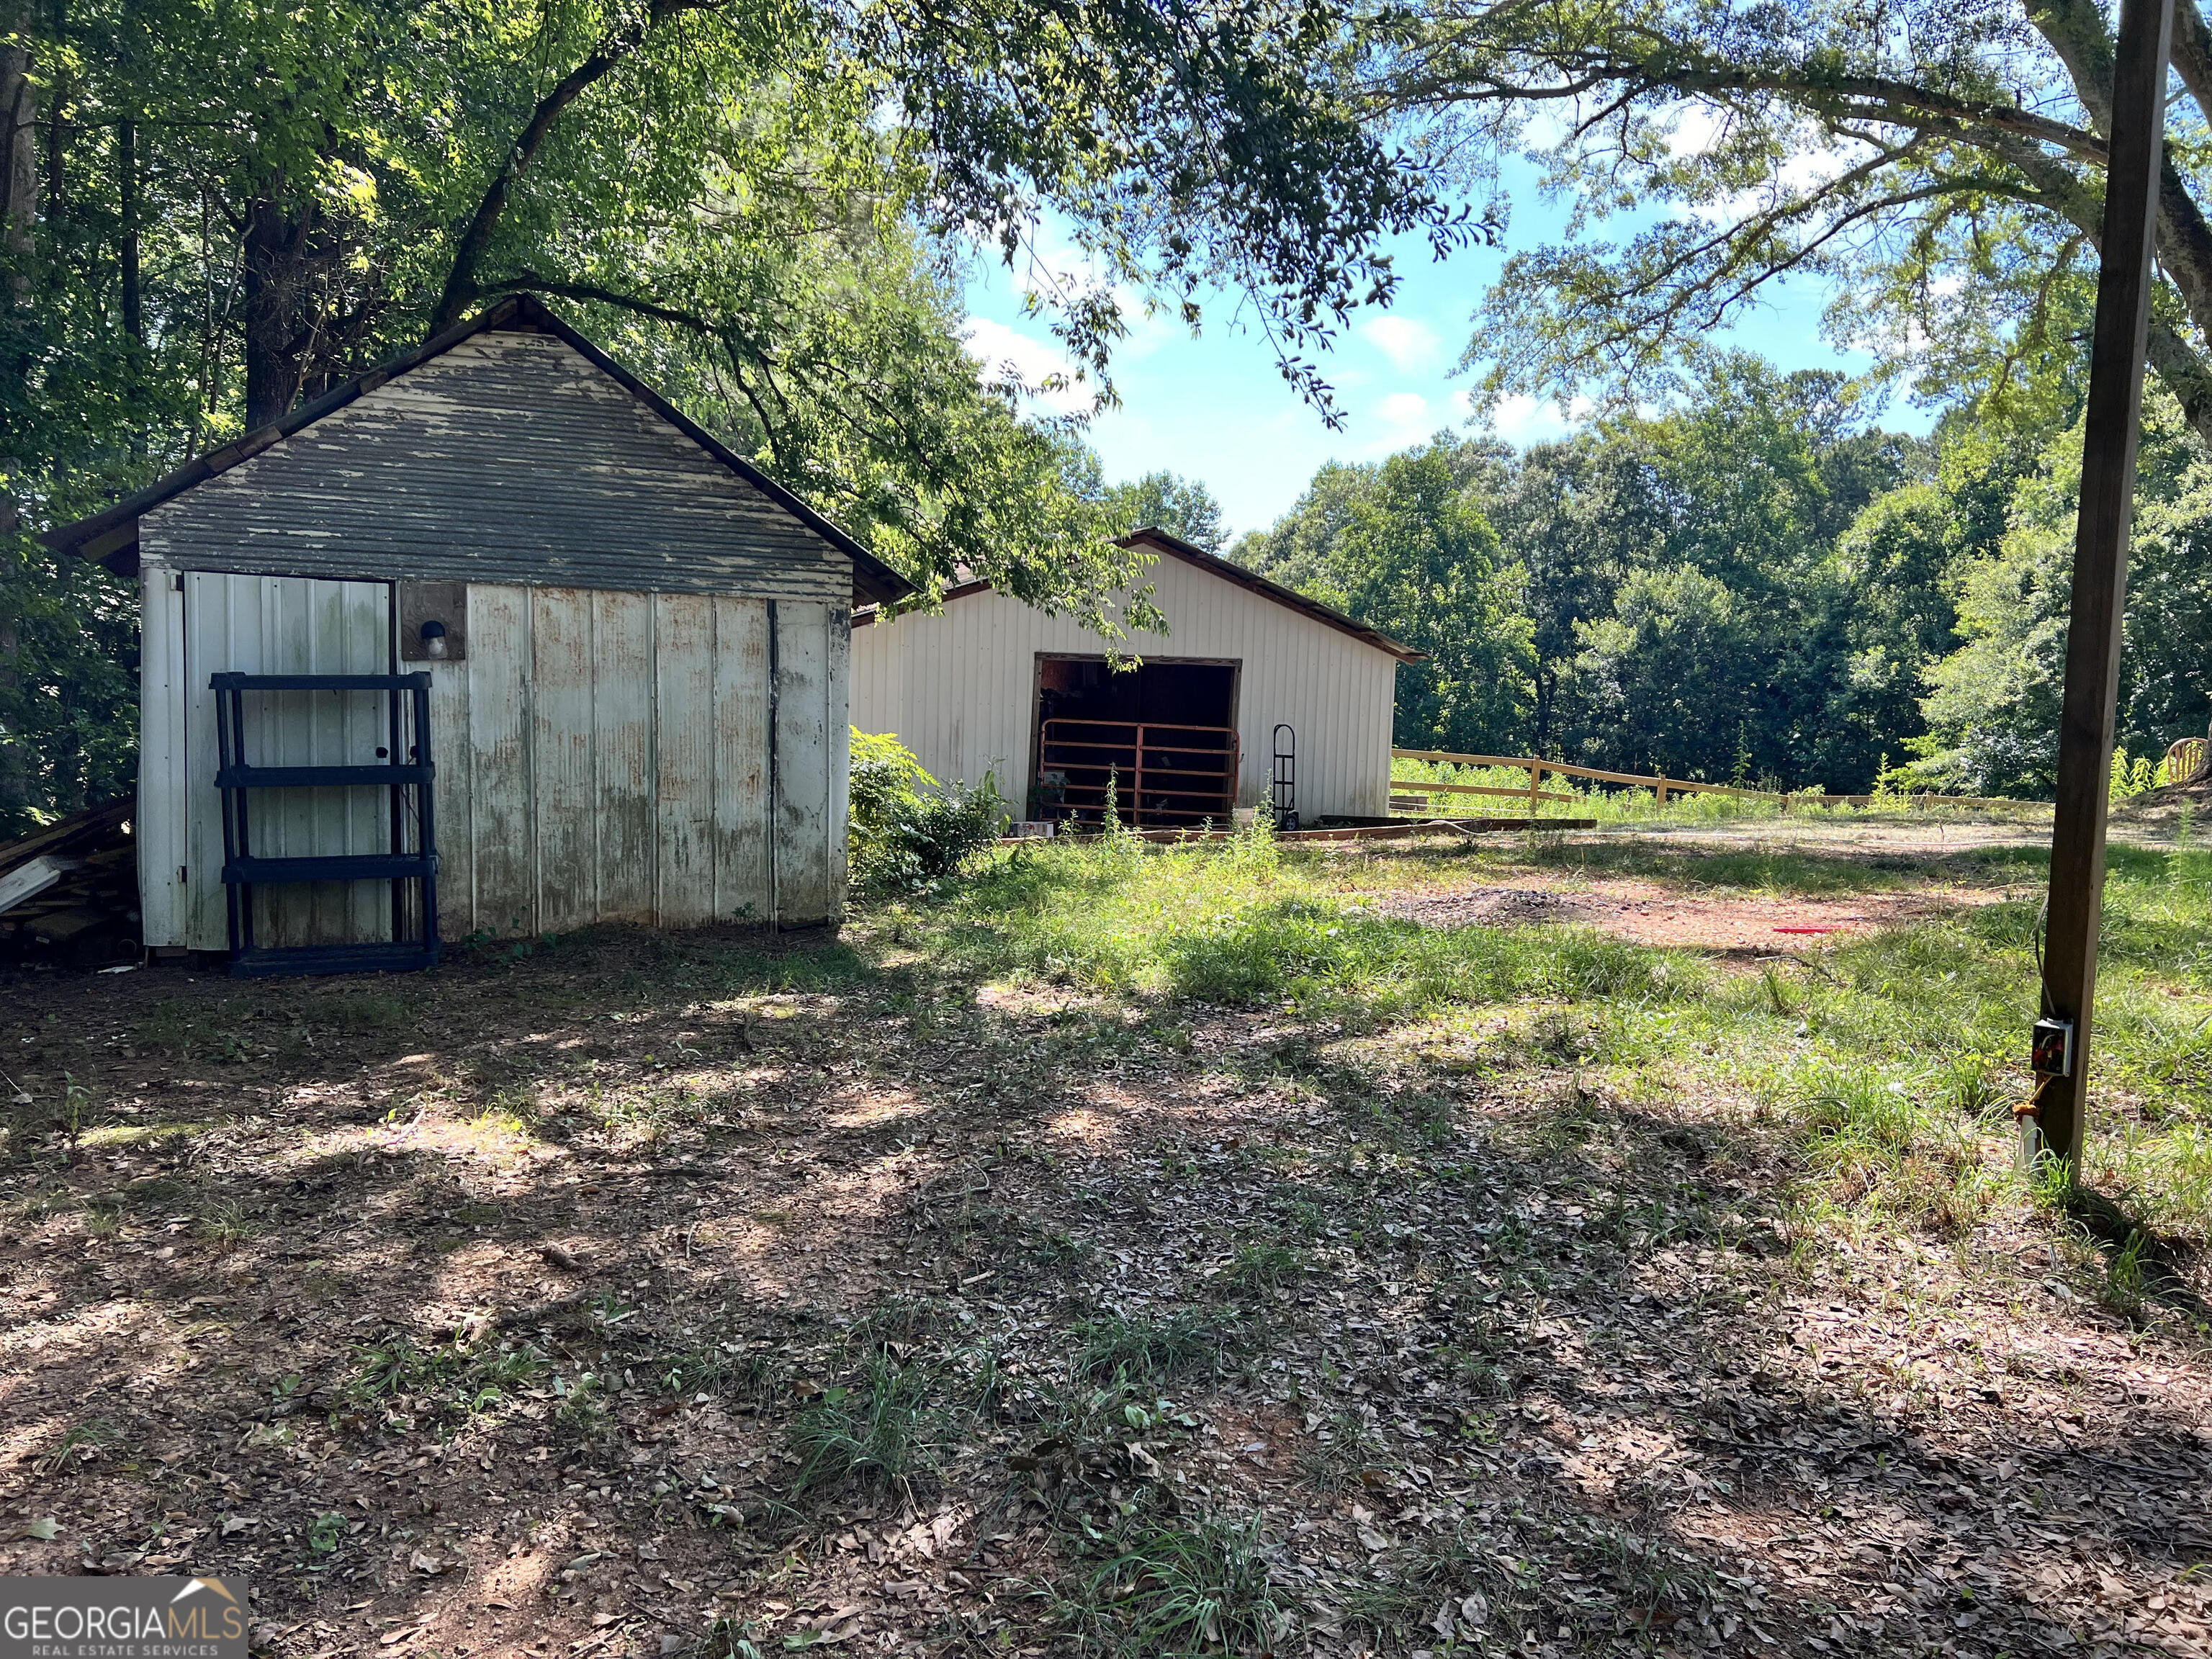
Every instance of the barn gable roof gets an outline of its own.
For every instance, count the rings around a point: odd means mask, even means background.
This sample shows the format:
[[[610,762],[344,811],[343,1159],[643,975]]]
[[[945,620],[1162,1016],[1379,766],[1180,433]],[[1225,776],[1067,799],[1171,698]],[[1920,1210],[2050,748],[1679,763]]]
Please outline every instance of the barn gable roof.
[[[733,477],[769,519],[788,526],[774,538],[790,550],[811,545],[822,557],[833,552],[850,562],[854,599],[890,603],[910,595],[912,586],[830,521],[694,422],[532,296],[518,295],[501,301],[476,317],[222,448],[197,458],[162,479],[100,513],[45,535],[46,545],[98,561],[125,574],[137,567],[142,519],[204,485],[280,447],[288,440],[483,334],[544,335],[560,342],[641,405],[651,426],[669,430],[675,453],[702,457],[686,464],[711,495],[714,477]],[[704,537],[699,545],[661,555],[670,572],[691,578],[672,585],[716,586],[708,574],[716,560]],[[529,541],[525,535],[506,569],[483,572],[477,580],[572,579],[585,586],[627,585],[578,576],[552,561],[542,573],[514,568]],[[467,574],[447,564],[414,574],[447,575]]]
[[[1122,547],[1141,546],[1200,570],[1358,640],[1407,664],[1427,660],[1427,653],[1409,646],[1338,611],[1188,543],[1158,527],[1143,527],[1117,540]],[[975,580],[948,588],[943,597],[946,602],[993,590],[988,580]],[[864,611],[854,617],[854,626],[866,625],[876,620],[872,611]]]

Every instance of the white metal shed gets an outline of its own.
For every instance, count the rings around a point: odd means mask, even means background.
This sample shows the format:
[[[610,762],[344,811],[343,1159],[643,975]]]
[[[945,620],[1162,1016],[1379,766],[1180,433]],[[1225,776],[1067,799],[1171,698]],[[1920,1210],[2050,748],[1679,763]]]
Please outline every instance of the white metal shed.
[[[1423,654],[1335,611],[1152,528],[1126,539],[1158,556],[1147,575],[1170,631],[1126,642],[1142,666],[1115,673],[1103,641],[1071,619],[1046,614],[978,581],[951,589],[941,610],[883,619],[873,607],[854,613],[851,718],[861,731],[896,733],[935,776],[975,783],[989,773],[1002,793],[1030,815],[1095,817],[1109,775],[1123,818],[1159,826],[1225,820],[1231,805],[1254,805],[1269,798],[1278,725],[1291,727],[1296,749],[1296,806],[1302,818],[1386,817],[1396,667]]]
[[[246,890],[262,945],[325,947],[319,960],[397,966],[411,927],[398,882],[307,880],[328,866],[287,860],[417,857],[422,805],[434,811],[436,934],[532,934],[613,920],[670,926],[738,918],[789,926],[834,920],[844,904],[849,617],[853,603],[904,598],[909,586],[838,530],[696,427],[533,300],[518,297],[49,540],[139,578],[143,604],[142,751],[137,819],[144,941],[150,949],[231,950],[242,865],[276,881]],[[364,678],[375,688],[240,684],[239,732],[219,731],[217,675]],[[422,744],[398,710],[412,673],[426,673],[430,799],[405,795]],[[228,801],[252,803],[254,860],[241,860],[223,816]],[[236,774],[252,787],[218,789],[222,741],[236,737]],[[334,766],[343,781],[299,781]]]

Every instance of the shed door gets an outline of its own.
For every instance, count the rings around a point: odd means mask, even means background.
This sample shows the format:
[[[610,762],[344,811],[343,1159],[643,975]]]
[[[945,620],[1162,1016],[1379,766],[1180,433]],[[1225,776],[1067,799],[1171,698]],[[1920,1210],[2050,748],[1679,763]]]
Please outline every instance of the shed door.
[[[214,785],[218,757],[215,699],[208,683],[213,672],[382,674],[393,672],[392,590],[387,583],[190,572],[184,574],[185,860],[184,943],[195,949],[225,950],[228,945],[220,793]],[[245,704],[246,762],[276,765],[368,764],[379,761],[389,739],[385,698],[374,693],[286,692],[249,695]],[[390,845],[389,792],[374,787],[255,791],[249,797],[254,851],[274,857],[381,852]],[[393,937],[389,883],[302,884],[260,889],[256,905],[259,942],[269,945],[381,941]]]

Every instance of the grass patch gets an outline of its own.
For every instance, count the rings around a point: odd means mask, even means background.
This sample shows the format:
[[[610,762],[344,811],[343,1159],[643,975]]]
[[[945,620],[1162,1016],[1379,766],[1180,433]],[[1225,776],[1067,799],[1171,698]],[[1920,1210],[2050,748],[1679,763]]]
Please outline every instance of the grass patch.
[[[459,1341],[426,1347],[404,1334],[356,1350],[354,1371],[343,1393],[356,1411],[380,1414],[387,1425],[404,1426],[424,1419],[465,1419],[498,1413],[530,1393],[550,1392],[557,1401],[556,1413],[563,1422],[577,1421],[598,1391],[598,1380],[588,1371],[572,1377],[560,1374],[551,1359],[534,1345],[485,1341],[472,1346]]]
[[[1491,1003],[1521,999],[1663,999],[1701,977],[1693,963],[1672,953],[1648,951],[1577,928],[1433,930],[1376,913],[1332,886],[1325,868],[1256,833],[1224,845],[1152,848],[1127,836],[1106,836],[998,863],[942,906],[893,908],[890,931],[927,943],[941,962],[974,975],[1008,975],[1118,995],[1177,998],[1227,1006],[1278,1004],[1298,1010],[1401,1016],[1451,1003]]]
[[[1697,953],[1653,949],[1568,927],[1426,928],[1378,913],[1368,894],[1448,874],[1457,881],[1547,860],[1745,892],[1844,894],[1945,881],[2033,890],[2048,864],[2039,848],[1982,848],[1930,859],[1695,848],[1646,840],[1516,849],[1420,848],[1352,855],[1280,842],[1261,831],[1220,844],[1162,847],[1112,835],[1005,855],[955,892],[883,906],[870,921],[907,962],[919,951],[947,984],[994,979],[1066,987],[1167,1014],[1173,1001],[1272,1009],[1290,1018],[1379,1032],[1425,1015],[1489,1025],[1433,1053],[1425,1074],[1442,1086],[1366,1097],[1408,1120],[1397,1139],[1409,1155],[1434,1154],[1461,1133],[1449,1097],[1453,1079],[1536,1066],[1577,1068],[1577,1086],[1613,1097],[1750,1097],[1792,1123],[1825,1204],[1958,1237],[2027,1193],[2012,1171],[2011,1107],[2028,1088],[2021,1057],[2034,1004],[2035,905],[2015,898],[1779,955],[1753,973],[1727,972]],[[2112,849],[2088,1174],[2093,1184],[2127,1193],[2147,1224],[2176,1238],[2212,1243],[2212,852]],[[1569,1157],[1593,1129],[1569,1112],[1548,1130]],[[1266,1289],[1268,1268],[1240,1262],[1231,1282]],[[1340,1091],[1310,1062],[1313,1083]]]
[[[796,1414],[790,1429],[790,1448],[800,1464],[793,1486],[796,1494],[851,1483],[907,1491],[933,1470],[951,1437],[945,1413],[934,1400],[935,1373],[925,1364],[902,1363],[880,1351],[868,1358],[854,1382],[832,1387]]]
[[[1080,1594],[1064,1607],[1063,1616],[1088,1650],[1113,1656],[1258,1655],[1276,1653],[1296,1624],[1297,1602],[1273,1574],[1272,1547],[1257,1514],[1243,1522],[1206,1516],[1176,1522],[1133,1518],[1109,1533],[1091,1534],[1107,1559],[1091,1572]]]
[[[1072,1331],[1076,1344],[1075,1369],[1079,1375],[1097,1377],[1124,1376],[1158,1384],[1185,1374],[1218,1370],[1227,1339],[1218,1321],[1207,1314],[1181,1310],[1157,1318],[1132,1318],[1111,1312],[1082,1319]]]

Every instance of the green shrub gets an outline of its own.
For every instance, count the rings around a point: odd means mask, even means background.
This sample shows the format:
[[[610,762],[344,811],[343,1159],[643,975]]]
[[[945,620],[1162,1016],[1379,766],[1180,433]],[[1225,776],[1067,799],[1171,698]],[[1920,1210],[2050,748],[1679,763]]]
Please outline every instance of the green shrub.
[[[1010,816],[990,775],[976,786],[939,783],[895,736],[852,732],[849,834],[850,864],[856,883],[882,891],[916,891],[959,873],[976,854],[991,845]]]

